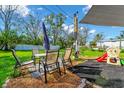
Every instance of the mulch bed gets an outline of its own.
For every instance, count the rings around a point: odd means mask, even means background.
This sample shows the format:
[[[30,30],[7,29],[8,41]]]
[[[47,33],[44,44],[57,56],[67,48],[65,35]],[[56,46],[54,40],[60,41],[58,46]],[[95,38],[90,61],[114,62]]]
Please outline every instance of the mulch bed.
[[[43,74],[41,78],[34,78],[30,75],[32,74],[28,74],[23,77],[23,76],[18,77],[16,78],[12,78],[8,80],[7,81],[4,85],[4,87],[9,88],[93,88],[100,87],[93,84],[93,83],[88,81],[88,83],[84,82],[82,82],[83,79],[87,81],[87,79],[85,78],[81,78],[77,75],[69,70],[68,69],[66,74],[62,73],[62,75],[60,77],[59,73],[55,72],[50,74],[46,74],[48,75],[48,82],[46,85],[44,82],[44,76]],[[74,67],[80,64],[81,62],[79,61],[73,61],[73,65]],[[83,59],[82,58],[82,63],[85,64],[83,60],[85,59]],[[63,68],[61,68],[61,70],[63,73]]]
[[[44,82],[44,77],[43,75],[42,79],[32,78],[30,74],[23,77],[22,76],[20,77],[14,78],[9,80],[9,82],[8,82],[6,87],[9,88],[76,88],[80,83],[80,78],[74,74],[70,73],[72,72],[67,72],[67,74],[62,74],[62,76],[58,76],[60,75],[56,72],[55,73],[49,74],[48,75],[48,82],[46,85]]]
[[[62,73],[61,77],[58,72],[54,72],[50,74],[47,74],[48,79],[48,83],[46,85],[44,82],[44,75],[41,76],[41,78],[34,78],[30,75],[32,74],[28,74],[23,77],[23,76],[18,77],[16,78],[12,78],[7,82],[6,86],[3,87],[10,88],[75,88],[79,86],[81,82],[81,78],[69,71],[68,70],[66,74]],[[73,65],[77,65],[78,64],[75,60],[75,62],[73,62]],[[62,71],[63,71],[62,67],[61,70]]]

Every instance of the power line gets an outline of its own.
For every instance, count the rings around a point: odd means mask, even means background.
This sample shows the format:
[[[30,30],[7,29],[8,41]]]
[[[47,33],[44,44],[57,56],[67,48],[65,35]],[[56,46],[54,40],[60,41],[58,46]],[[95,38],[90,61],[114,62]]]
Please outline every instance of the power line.
[[[50,12],[54,14],[56,14],[56,13],[45,6],[41,6]]]
[[[72,19],[73,19],[73,17],[69,15],[67,14],[69,13],[67,13],[60,7],[56,5],[56,7],[60,10],[66,15]]]
[[[60,10],[70,18],[72,19],[74,18],[70,16],[63,10],[58,6],[55,6]],[[56,13],[47,7],[45,6],[41,6],[50,12],[54,14],[56,14]],[[73,22],[70,23],[73,24]],[[64,14],[64,16],[65,16],[65,15]]]
[[[68,13],[65,12],[63,9],[56,5],[56,6],[60,11],[64,13],[64,16],[66,16],[67,18],[69,18],[73,20],[73,17],[69,15],[68,15]],[[75,24],[72,22],[70,24]],[[68,17],[67,16],[68,16]]]

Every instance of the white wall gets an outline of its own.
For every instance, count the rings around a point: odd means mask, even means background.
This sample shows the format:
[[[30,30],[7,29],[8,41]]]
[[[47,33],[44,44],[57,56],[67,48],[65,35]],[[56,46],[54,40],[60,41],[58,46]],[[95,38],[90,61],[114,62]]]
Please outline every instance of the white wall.
[[[20,45],[16,45],[15,50],[32,50],[34,48],[40,49],[41,50],[45,48],[41,45],[29,45],[23,44],[25,45],[18,44]],[[50,49],[59,49],[61,47],[57,46],[54,46],[50,45]]]
[[[43,49],[43,47],[39,45],[27,45],[23,44],[25,45],[18,44],[20,45],[16,45],[15,50],[32,50],[34,48]]]
[[[107,47],[113,47],[111,46],[119,47],[120,45],[120,41],[103,41],[101,44],[102,47],[106,46]],[[124,41],[121,41],[121,47],[124,48]],[[100,43],[97,43],[97,47],[101,46],[100,45]]]

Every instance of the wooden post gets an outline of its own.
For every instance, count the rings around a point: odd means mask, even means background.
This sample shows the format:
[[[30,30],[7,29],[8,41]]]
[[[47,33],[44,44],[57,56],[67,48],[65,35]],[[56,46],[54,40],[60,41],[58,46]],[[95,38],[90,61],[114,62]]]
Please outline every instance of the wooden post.
[[[78,17],[77,16],[78,12],[77,11],[74,15],[74,31],[75,43],[75,58],[78,58],[79,50],[79,49],[78,46],[79,48],[78,43]]]

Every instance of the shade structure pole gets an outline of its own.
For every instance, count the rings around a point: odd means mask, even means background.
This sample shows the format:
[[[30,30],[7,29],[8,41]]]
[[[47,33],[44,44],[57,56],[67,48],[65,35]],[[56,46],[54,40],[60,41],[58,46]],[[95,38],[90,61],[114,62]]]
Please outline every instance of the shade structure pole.
[[[77,11],[74,15],[74,31],[75,43],[75,58],[78,58],[79,54],[79,50],[78,41],[78,15],[77,17],[78,12]]]

